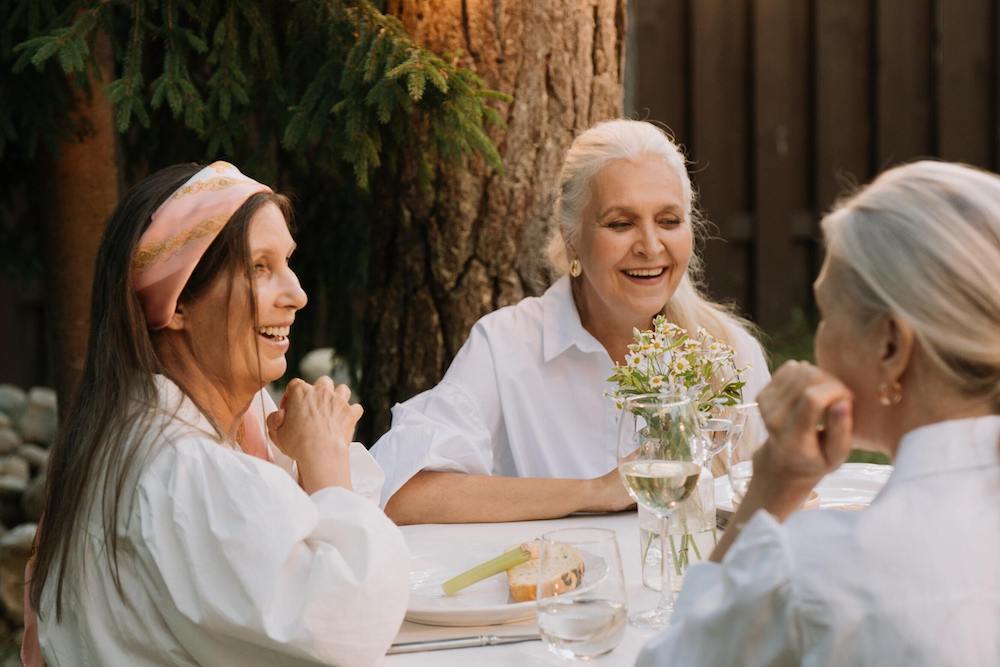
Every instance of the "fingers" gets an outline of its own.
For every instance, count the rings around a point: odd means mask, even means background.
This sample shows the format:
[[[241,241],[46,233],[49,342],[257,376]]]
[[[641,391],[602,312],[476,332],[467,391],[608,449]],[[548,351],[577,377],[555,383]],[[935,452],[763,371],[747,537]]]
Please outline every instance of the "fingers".
[[[272,441],[277,440],[276,433],[281,427],[284,422],[286,411],[282,408],[266,416],[266,426],[268,434]]]
[[[827,412],[826,428],[822,437],[823,444],[822,452],[830,469],[836,468],[846,459],[850,453],[852,445],[853,416],[851,400],[841,399],[832,405]]]
[[[829,378],[808,386],[803,389],[791,415],[794,430],[803,433],[814,431],[821,422],[825,413],[836,402],[851,399],[851,393],[843,384],[834,378]]]

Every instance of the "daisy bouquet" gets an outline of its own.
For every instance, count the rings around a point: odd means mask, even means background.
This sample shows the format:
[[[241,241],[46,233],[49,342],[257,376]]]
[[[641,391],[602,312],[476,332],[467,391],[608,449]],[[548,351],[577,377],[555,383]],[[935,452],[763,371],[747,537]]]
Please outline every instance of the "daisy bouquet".
[[[703,328],[699,328],[693,335],[685,329],[668,321],[661,315],[652,321],[653,328],[647,331],[633,330],[634,341],[629,346],[624,364],[615,364],[610,380],[615,387],[607,393],[622,410],[628,398],[642,395],[681,396],[689,398],[702,416],[707,417],[724,406],[732,406],[742,403],[743,375],[749,367],[738,366],[733,348],[714,337]],[[689,548],[701,559],[700,551],[691,533],[691,526],[715,532],[714,485],[708,473],[696,492],[681,504],[669,541],[675,574],[681,575],[689,563]],[[642,560],[645,564],[656,534],[647,529],[644,533]],[[678,544],[674,538],[674,530],[680,539]]]
[[[700,327],[694,335],[660,315],[653,319],[653,330],[643,331],[633,329],[634,342],[628,345],[625,364],[615,364],[610,380],[616,386],[609,393],[621,410],[624,406],[624,401],[632,395],[659,394],[666,396],[684,396],[690,398],[700,412],[707,414],[719,406],[731,406],[740,403],[744,382],[741,377],[748,367],[737,367],[733,348],[717,339]]]

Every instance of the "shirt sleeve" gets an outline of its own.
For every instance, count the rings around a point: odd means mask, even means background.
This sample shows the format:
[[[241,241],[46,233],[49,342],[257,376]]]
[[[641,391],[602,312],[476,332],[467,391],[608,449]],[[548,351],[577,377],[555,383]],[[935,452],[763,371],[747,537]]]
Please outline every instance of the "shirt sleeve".
[[[445,471],[489,475],[494,469],[494,450],[503,433],[502,412],[497,387],[495,367],[486,332],[481,323],[475,326],[440,384],[392,408],[391,429],[373,446],[372,453],[386,475],[381,498],[382,506],[414,475],[421,470]]]
[[[758,511],[747,524],[721,564],[701,563],[692,566],[686,575],[683,589],[678,599],[670,628],[647,643],[636,662],[636,667],[652,667],[656,665],[739,665],[750,667],[797,664],[799,634],[796,623],[796,599],[790,554],[781,526],[768,512]]]
[[[346,489],[328,488],[307,496],[286,473],[271,464],[227,451],[208,441],[190,439],[163,449],[140,479],[137,503],[139,533],[132,536],[141,570],[174,635],[199,664],[239,664],[243,667],[278,664],[372,665],[384,654],[401,625],[408,596],[408,552],[401,534],[375,504]]]

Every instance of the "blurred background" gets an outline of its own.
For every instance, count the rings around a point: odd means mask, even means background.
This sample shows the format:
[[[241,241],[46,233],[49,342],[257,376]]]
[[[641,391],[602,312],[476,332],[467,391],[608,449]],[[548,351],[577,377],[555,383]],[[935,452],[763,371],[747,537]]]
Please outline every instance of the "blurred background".
[[[351,141],[329,130],[291,145],[276,134],[303,105],[323,66],[341,57],[333,46],[311,60],[294,51],[290,35],[310,17],[277,15],[274,3],[231,3],[257,9],[256,15],[217,1],[190,15],[165,0],[148,10],[154,25],[174,10],[206,48],[190,47],[182,60],[206,118],[200,128],[187,121],[188,101],[155,104],[157,77],[169,75],[172,35],[162,27],[138,38],[146,41],[138,85],[153,123],[121,122],[123,98],[111,103],[118,121],[111,150],[120,191],[151,170],[175,161],[225,158],[296,196],[303,249],[297,267],[312,298],[293,336],[293,364],[311,349],[334,347],[379,416],[369,432],[384,428],[388,406],[436,382],[478,315],[544,289],[549,276],[537,256],[548,226],[549,186],[571,135],[598,120],[622,113],[664,124],[688,150],[703,213],[716,226],[704,249],[710,293],[735,304],[766,331],[775,359],[810,355],[814,318],[810,287],[822,258],[817,222],[840,193],[890,165],[928,155],[994,169],[1000,167],[998,63],[1000,59],[1000,0],[663,0],[547,2],[425,2],[341,3],[345,13],[364,5],[393,17],[415,42],[484,78],[484,86],[511,96],[482,104],[501,113],[506,127],[479,122],[504,162],[504,172],[494,172],[473,147],[465,167],[434,171],[431,198],[417,188],[412,165],[370,167],[371,184],[359,189],[355,163],[322,148],[323,142]],[[85,56],[93,71],[78,68],[73,76],[104,82],[128,76],[137,3],[9,3],[1,48],[3,60],[0,222],[0,381],[22,386],[56,385],[63,360],[56,349],[67,307],[53,308],[54,277],[75,247],[53,250],[45,236],[75,229],[71,221],[45,222],[80,210],[71,205],[55,206],[67,184],[80,186],[83,170],[103,170],[107,157],[85,153],[66,164],[66,144],[53,126],[73,122],[52,105],[73,106],[61,51],[33,68],[17,44],[74,24],[72,18],[104,4],[115,6],[84,39],[93,46]],[[231,54],[246,77],[243,102],[236,94],[226,115],[215,91],[229,41],[237,45]],[[560,70],[589,86],[589,98],[557,106],[563,95]],[[516,109],[541,96],[544,122],[528,133]],[[379,155],[407,154],[406,137],[380,136]],[[428,94],[414,105],[436,123],[448,96],[435,100]],[[547,79],[530,89],[527,74],[533,57],[545,58]],[[103,79],[97,79],[101,29],[110,40]],[[372,301],[401,314],[390,322],[372,315]],[[426,274],[392,269],[410,262],[431,262]],[[264,65],[271,47],[282,85]],[[272,35],[254,23],[262,19],[279,24]],[[402,125],[412,122],[406,110],[392,110]],[[23,125],[26,115],[36,120],[32,136]],[[434,341],[414,345],[429,330]],[[70,327],[86,326],[78,312]],[[315,30],[322,42],[337,36]]]

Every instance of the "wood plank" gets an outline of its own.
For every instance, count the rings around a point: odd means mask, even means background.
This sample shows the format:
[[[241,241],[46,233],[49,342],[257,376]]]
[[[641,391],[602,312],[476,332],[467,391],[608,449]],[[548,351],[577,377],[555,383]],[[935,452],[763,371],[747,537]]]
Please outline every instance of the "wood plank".
[[[750,283],[750,239],[745,221],[748,217],[752,195],[750,114],[751,110],[749,20],[750,3],[746,0],[699,0],[691,5],[691,108],[689,156],[692,161],[693,180],[699,192],[702,214],[718,228],[704,246],[705,272],[710,293],[717,299],[736,301],[743,313],[752,311]]]
[[[635,3],[634,12],[636,24],[635,94],[634,103],[637,118],[657,121],[668,126],[680,141],[685,142],[688,136],[688,107],[686,98],[688,62],[688,10],[686,0],[642,0]]]
[[[961,161],[989,168],[994,164],[995,135],[994,110],[996,85],[993,41],[994,9],[992,0],[941,0],[937,5],[937,26],[940,37],[937,67],[937,96],[939,153],[944,159]]]
[[[797,213],[810,208],[809,146],[809,4],[798,0],[755,0],[753,13],[754,111],[756,154],[755,166],[756,176],[755,199],[757,210],[754,264],[755,292],[755,313],[758,323],[770,332],[778,332],[787,326],[793,309],[808,302],[808,254],[791,233],[792,222]]]
[[[876,0],[877,100],[877,170],[932,154],[932,97],[931,93],[932,53],[932,0]]]
[[[871,126],[874,114],[872,94],[872,55],[870,46],[872,39],[871,0],[815,0],[814,20],[816,58],[815,73],[816,204],[819,211],[826,211],[847,185],[864,183],[871,176],[873,151]]]

